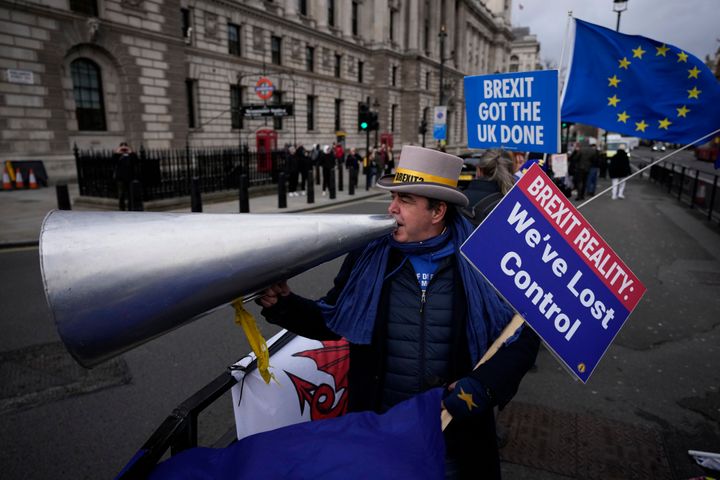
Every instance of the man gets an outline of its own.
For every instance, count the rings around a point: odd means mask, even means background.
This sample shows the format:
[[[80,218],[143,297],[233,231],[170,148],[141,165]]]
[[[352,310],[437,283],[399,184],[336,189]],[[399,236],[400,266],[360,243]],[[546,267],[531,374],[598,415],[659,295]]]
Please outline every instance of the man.
[[[569,159],[574,168],[573,179],[577,192],[576,201],[583,201],[587,191],[587,180],[592,165],[597,163],[596,158],[598,154],[596,149],[585,141],[581,145],[577,144]]]
[[[362,160],[361,156],[357,153],[357,149],[354,147],[352,147],[349,154],[346,158],[345,163],[347,168],[351,173],[351,181],[353,181],[356,188],[358,185],[358,173],[360,164]]]
[[[129,198],[130,187],[131,183],[136,177],[136,170],[138,161],[137,156],[126,142],[121,142],[113,154],[112,158],[115,165],[114,176],[117,186],[119,204],[118,206],[120,211],[126,210],[126,202]],[[128,207],[133,208],[128,200]]]
[[[457,254],[459,247],[473,228],[455,209],[468,204],[467,197],[456,188],[463,162],[459,157],[420,147],[404,146],[395,175],[382,176],[377,187],[390,191],[393,199],[387,211],[397,219],[397,231],[347,256],[332,288],[324,298],[316,302],[294,295],[285,282],[274,285],[259,300],[267,320],[304,336],[323,340],[344,337],[350,342],[350,368],[348,376],[349,410],[384,412],[401,401],[434,387],[447,386],[443,403],[455,419],[445,430],[448,478],[500,478],[500,469],[493,410],[494,405],[504,406],[515,393],[522,377],[533,365],[539,344],[538,337],[527,327],[487,362],[475,369],[477,362],[513,315],[512,309],[502,301],[476,270]]]

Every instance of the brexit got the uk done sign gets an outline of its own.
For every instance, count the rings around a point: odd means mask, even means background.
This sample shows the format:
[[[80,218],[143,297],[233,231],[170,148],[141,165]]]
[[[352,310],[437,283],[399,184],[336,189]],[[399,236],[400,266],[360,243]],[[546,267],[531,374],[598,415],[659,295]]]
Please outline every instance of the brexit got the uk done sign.
[[[559,144],[558,74],[556,70],[525,72],[465,77],[464,81],[466,101],[468,140],[468,148],[496,148],[501,147],[505,149],[546,153],[556,153],[560,151]]]
[[[553,183],[538,165],[533,165],[461,247],[461,252],[511,304],[575,376],[585,383],[618,332],[647,289]]]

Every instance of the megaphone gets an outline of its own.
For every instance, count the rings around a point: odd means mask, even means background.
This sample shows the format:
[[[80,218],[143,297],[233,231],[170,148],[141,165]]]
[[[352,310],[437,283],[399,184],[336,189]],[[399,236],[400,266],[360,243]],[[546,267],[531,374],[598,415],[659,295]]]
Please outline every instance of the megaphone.
[[[44,218],[40,235],[40,261],[46,297],[59,334],[68,351],[82,366],[91,367],[164,334],[242,296],[252,294],[282,279],[286,279],[339,256],[393,231],[398,226],[391,215],[290,214],[219,214],[132,212],[90,212],[52,211]]]

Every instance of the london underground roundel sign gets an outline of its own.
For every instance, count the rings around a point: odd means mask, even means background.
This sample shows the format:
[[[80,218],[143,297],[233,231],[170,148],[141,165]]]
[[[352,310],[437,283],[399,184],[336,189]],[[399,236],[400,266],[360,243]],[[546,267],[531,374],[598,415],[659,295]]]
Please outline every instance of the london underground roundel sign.
[[[271,81],[266,77],[261,77],[257,82],[255,86],[255,90],[258,97],[263,100],[267,100],[271,98],[274,91],[274,87]]]

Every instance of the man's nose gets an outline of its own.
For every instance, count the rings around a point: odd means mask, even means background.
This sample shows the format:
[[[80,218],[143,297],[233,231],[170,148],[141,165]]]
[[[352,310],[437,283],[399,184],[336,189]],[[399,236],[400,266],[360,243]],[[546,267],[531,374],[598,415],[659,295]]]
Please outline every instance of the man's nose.
[[[388,213],[393,214],[393,213],[397,213],[398,211],[397,199],[395,198],[393,198],[388,208]]]

